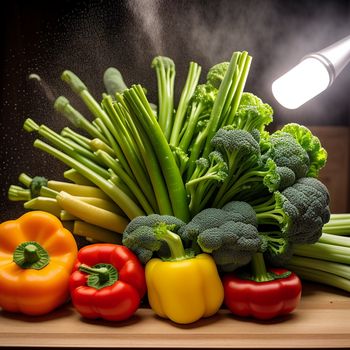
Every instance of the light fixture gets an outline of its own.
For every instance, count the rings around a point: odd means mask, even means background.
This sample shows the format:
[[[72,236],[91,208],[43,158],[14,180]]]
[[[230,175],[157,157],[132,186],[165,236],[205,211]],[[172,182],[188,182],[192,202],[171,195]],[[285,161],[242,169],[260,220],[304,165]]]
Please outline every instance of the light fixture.
[[[272,83],[272,91],[274,96],[279,103],[286,108],[291,109],[296,109],[311,99],[319,94],[332,84],[334,80],[338,75],[350,61],[350,35],[318,52],[305,56],[300,63]]]

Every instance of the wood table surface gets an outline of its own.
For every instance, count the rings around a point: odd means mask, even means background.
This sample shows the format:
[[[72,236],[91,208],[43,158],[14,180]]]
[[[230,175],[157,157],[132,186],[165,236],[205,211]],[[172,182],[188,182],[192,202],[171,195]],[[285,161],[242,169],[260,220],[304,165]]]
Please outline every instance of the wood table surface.
[[[46,316],[38,317],[21,316],[0,311],[0,347],[5,348],[77,348],[215,348],[233,348],[237,349],[258,348],[263,349],[304,348],[350,348],[350,294],[339,290],[316,284],[304,283],[302,299],[298,309],[288,316],[271,321],[258,321],[251,319],[245,319],[233,316],[225,309],[220,310],[218,314],[212,317],[198,321],[190,325],[178,325],[170,321],[159,318],[149,308],[140,308],[132,318],[124,322],[89,321],[83,320],[75,310],[68,304]]]

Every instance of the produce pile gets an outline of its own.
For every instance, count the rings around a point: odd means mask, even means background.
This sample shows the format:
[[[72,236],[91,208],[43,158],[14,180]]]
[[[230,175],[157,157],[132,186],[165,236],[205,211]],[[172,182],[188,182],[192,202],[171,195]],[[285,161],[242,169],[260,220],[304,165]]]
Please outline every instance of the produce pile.
[[[252,58],[246,51],[233,53],[230,61],[215,64],[201,80],[201,66],[190,61],[187,77],[177,102],[175,98],[175,64],[169,57],[158,56],[151,62],[157,78],[158,99],[155,104],[148,100],[146,87],[137,84],[127,87],[120,72],[114,68],[108,68],[103,77],[105,88],[100,104],[90,93],[86,85],[71,71],[64,71],[61,77],[84,102],[93,117],[88,119],[72,106],[66,97],[59,96],[53,107],[72,124],[57,132],[28,118],[24,123],[24,130],[39,134],[33,145],[69,166],[63,174],[67,181],[48,180],[38,175],[19,174],[21,186],[13,185],[9,188],[9,200],[24,201],[24,207],[34,215],[48,215],[49,221],[57,220],[66,231],[86,238],[90,244],[80,250],[69,283],[71,300],[83,316],[93,318],[124,319],[133,314],[147,290],[147,300],[156,314],[178,323],[189,323],[216,313],[223,303],[236,315],[267,319],[292,312],[297,305],[302,291],[299,277],[335,286],[350,291],[349,256],[349,232],[350,215],[331,215],[329,207],[330,198],[327,188],[318,178],[319,172],[326,164],[327,153],[316,136],[305,126],[291,123],[272,133],[265,128],[273,121],[273,108],[252,93],[244,91]],[[130,311],[123,314],[118,306],[106,311],[118,295],[112,290],[105,301],[99,289],[114,289],[117,282],[133,285],[119,298],[132,298]],[[128,259],[136,272],[126,277],[121,271]],[[26,261],[26,249],[21,249],[21,260]],[[5,238],[0,229],[0,245]],[[7,230],[10,221],[0,225]],[[38,240],[31,234],[30,242]],[[186,284],[186,295],[181,291]],[[0,295],[0,306],[5,306]],[[101,303],[89,309],[94,302]],[[0,272],[0,284],[4,277]]]

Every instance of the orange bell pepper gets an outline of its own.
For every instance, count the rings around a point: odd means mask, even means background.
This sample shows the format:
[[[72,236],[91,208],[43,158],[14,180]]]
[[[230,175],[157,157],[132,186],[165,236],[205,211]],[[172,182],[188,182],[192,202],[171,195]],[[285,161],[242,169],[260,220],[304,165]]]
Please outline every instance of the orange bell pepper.
[[[6,311],[19,312],[30,315],[42,315],[47,313],[66,302],[69,297],[69,279],[77,254],[77,247],[74,237],[68,230],[64,228],[60,220],[51,214],[41,211],[32,211],[23,215],[16,220],[10,220],[0,224],[0,307]]]

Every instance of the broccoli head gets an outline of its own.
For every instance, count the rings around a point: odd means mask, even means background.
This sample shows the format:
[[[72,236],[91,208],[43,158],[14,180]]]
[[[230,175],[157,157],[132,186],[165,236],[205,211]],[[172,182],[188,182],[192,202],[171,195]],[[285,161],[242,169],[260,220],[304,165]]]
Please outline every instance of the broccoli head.
[[[244,92],[241,98],[239,107],[233,120],[233,124],[234,128],[243,130],[250,131],[256,130],[263,131],[265,127],[273,121],[273,110],[270,105],[264,102],[258,97],[248,92]]]
[[[330,217],[329,202],[329,193],[325,185],[315,178],[300,178],[292,186],[288,187],[281,192],[275,191],[272,197],[264,203],[253,207],[256,212],[259,225],[277,226],[285,238],[291,243],[300,243],[311,244],[316,242],[322,234],[322,228],[324,224],[328,222]]]
[[[179,259],[184,258],[188,255],[184,250],[180,236],[176,234],[177,232],[185,223],[173,216],[165,215],[152,214],[147,216],[139,216],[130,221],[123,233],[123,244],[134,252],[138,257],[142,264],[146,264],[152,257],[155,252],[161,257],[166,257],[170,256],[170,259]]]
[[[227,166],[221,154],[217,151],[213,151],[208,155],[208,159],[204,158],[201,158],[196,161],[196,167],[190,179],[186,183],[186,189],[190,199],[189,209],[192,215],[196,214],[201,210],[205,208],[212,195],[217,188],[218,184],[224,181],[227,176]]]
[[[296,179],[295,177],[295,173],[289,168],[285,166],[277,166],[276,170],[279,176],[279,190],[282,190],[294,184]]]
[[[310,159],[307,152],[302,147],[295,139],[292,135],[286,132],[276,131],[268,139],[264,138],[262,148],[265,152],[263,153],[262,158],[265,159],[270,158],[274,160],[278,167],[286,167],[293,171],[296,179],[306,176],[309,170],[310,164]]]
[[[222,210],[230,212],[230,213],[236,217],[235,221],[239,221],[244,223],[253,225],[253,226],[257,227],[258,223],[257,222],[256,214],[252,206],[246,202],[242,201],[231,201],[222,207]]]
[[[284,126],[280,131],[288,133],[294,137],[294,138],[308,154],[310,161],[309,169],[306,174],[307,177],[317,177],[320,170],[325,166],[327,159],[327,151],[323,148],[319,139],[315,136],[312,133],[307,127],[300,125],[296,123],[289,123]]]
[[[258,194],[267,192],[272,192],[280,188],[280,176],[277,170],[277,165],[273,159],[261,157],[260,146],[256,136],[254,137],[250,132],[243,130],[235,130],[232,126],[220,129],[214,136],[212,140],[212,145],[216,151],[221,153],[228,167],[228,175],[215,195],[211,206],[220,208],[227,203],[233,200],[238,200],[249,201]]]
[[[202,251],[207,253],[211,253],[217,265],[224,271],[232,271],[239,267],[248,264],[251,258],[261,247],[262,241],[258,234],[254,210],[250,207],[248,203],[238,202],[227,203],[224,209],[208,208],[203,210],[193,217],[189,223],[179,229],[179,233],[185,241],[193,241],[197,243]]]
[[[209,69],[207,76],[207,82],[217,89],[219,89],[221,83],[227,71],[229,66],[229,62],[222,62],[215,65]]]
[[[190,102],[193,108],[194,105],[199,106],[197,105],[202,105],[202,113],[203,115],[205,110],[207,114],[211,112],[210,111],[214,103],[217,93],[218,90],[212,85],[208,83],[206,84],[198,84],[191,98]]]
[[[32,198],[38,197],[40,195],[40,191],[43,186],[47,187],[48,183],[48,181],[45,177],[39,176],[34,176],[32,180],[29,187],[31,194]]]

